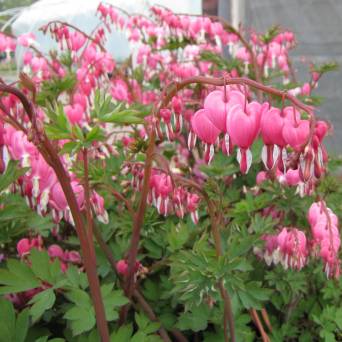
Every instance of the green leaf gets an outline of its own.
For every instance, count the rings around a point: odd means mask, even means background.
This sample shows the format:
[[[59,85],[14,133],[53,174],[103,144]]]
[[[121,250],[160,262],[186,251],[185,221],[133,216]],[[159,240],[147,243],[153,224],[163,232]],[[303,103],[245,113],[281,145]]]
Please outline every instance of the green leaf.
[[[55,112],[48,111],[47,113],[51,120],[50,124],[45,125],[45,130],[48,137],[53,140],[66,139],[72,139],[72,132],[73,128],[75,134],[75,127],[72,127],[65,113],[64,114],[64,109],[62,105],[60,103],[56,108]]]
[[[342,308],[338,308],[336,311],[335,315],[335,319],[334,319],[336,324],[341,331],[342,329]]]
[[[337,62],[333,61],[334,62],[328,62],[320,64],[317,64],[312,66],[312,71],[314,71],[322,74],[325,73],[329,72],[336,71],[339,69],[339,66]]]
[[[15,310],[14,312],[13,304],[9,301],[4,299],[0,299],[0,311],[1,315],[0,326],[0,342],[9,342],[13,341],[14,342],[13,335],[15,331]]]
[[[67,279],[71,287],[78,288],[83,288],[83,289],[87,288],[88,284],[86,275],[82,272],[81,273],[79,272],[77,267],[73,265],[69,265],[68,269],[66,273]]]
[[[36,342],[47,342],[49,337],[50,336],[41,336],[43,337],[39,337],[39,338],[34,341]]]
[[[2,285],[0,288],[0,294],[14,293],[21,292],[35,288],[40,286],[40,282],[35,276],[31,269],[25,264],[13,259],[9,259],[7,262],[7,266],[8,270],[4,269],[0,269],[0,285]]]
[[[101,141],[104,139],[104,135],[103,130],[98,126],[94,126],[87,134],[85,140],[86,143],[90,144],[95,141]]]
[[[117,331],[112,333],[110,337],[110,342],[117,342],[130,341],[133,331],[133,328],[131,324],[127,325],[125,325],[120,327]]]
[[[48,289],[44,291],[37,294],[31,299],[29,303],[34,305],[30,308],[30,313],[32,317],[33,322],[36,322],[44,313],[46,311],[52,308],[55,302],[56,298],[56,297],[53,290],[52,289]]]
[[[20,168],[19,165],[19,161],[10,160],[4,173],[0,175],[0,193],[5,190],[6,190],[8,186],[12,184],[15,181],[21,176],[25,174],[29,169],[30,168]]]
[[[75,124],[73,125],[71,130],[73,135],[75,135],[75,136],[78,140],[82,141],[84,140],[84,136],[82,130],[78,124]]]
[[[171,313],[166,313],[159,315],[159,318],[162,324],[162,326],[169,330],[173,328],[175,325],[176,321],[176,317],[173,313],[169,312]]]
[[[254,246],[255,242],[259,240],[259,238],[254,236],[248,236],[241,240],[241,239],[233,241],[230,245],[228,249],[228,254],[230,258],[234,258],[242,255],[245,254]]]
[[[148,325],[150,321],[149,320],[145,315],[137,313],[135,313],[135,320],[140,330],[144,330]]]
[[[188,329],[192,330],[196,332],[203,330],[207,328],[210,312],[210,310],[208,306],[203,304],[203,305],[198,306],[194,306],[191,311],[183,313],[179,318],[178,320],[177,327],[182,330],[188,330]]]
[[[208,61],[212,63],[218,67],[218,68],[223,69],[229,71],[233,69],[242,69],[242,62],[237,59],[229,59],[229,60],[221,55],[222,54],[215,53],[211,51],[202,51],[200,56],[202,60]]]
[[[53,140],[66,139],[70,139],[72,138],[70,132],[69,132],[64,129],[59,127],[55,127],[51,125],[46,125],[45,127],[45,131],[48,137]]]
[[[156,332],[160,327],[160,323],[158,322],[150,322],[148,326],[144,329],[144,331],[146,334],[150,334]]]
[[[15,332],[15,341],[18,342],[24,342],[26,338],[29,326],[29,316],[30,312],[29,308],[27,308],[19,313],[17,317]]]
[[[77,142],[71,141],[66,143],[65,143],[62,148],[59,152],[59,155],[62,155],[66,153],[71,155],[76,153],[79,149],[80,151],[81,145]]]
[[[323,339],[323,341],[328,342],[336,342],[335,336],[334,335],[331,331],[323,330],[320,333],[320,335]]]
[[[69,91],[73,89],[77,81],[75,73],[69,73],[62,78],[60,77],[55,77],[55,76],[48,80],[43,82],[41,87],[41,91],[37,94],[37,98],[36,100],[39,105],[44,106],[50,103],[54,103],[63,92]]]
[[[72,289],[64,294],[68,300],[72,301],[73,303],[77,304],[77,306],[87,309],[87,308],[91,308],[92,306],[91,300],[87,292],[84,291],[80,289]]]
[[[147,342],[147,336],[144,332],[140,331],[135,334],[134,335],[130,341],[131,342]]]
[[[75,304],[65,313],[64,318],[69,320],[73,336],[75,336],[87,331],[91,330],[94,326],[96,321],[95,319],[95,315],[92,303],[88,293],[80,289],[72,289],[64,294],[67,298]],[[105,305],[105,300],[103,297],[104,303]]]
[[[90,330],[94,327],[96,322],[93,308],[87,309],[76,305],[71,308],[67,310],[63,317],[66,319],[70,321],[71,329],[74,337],[75,336],[79,335]]]
[[[0,326],[0,342],[24,342],[28,331],[29,323],[29,309],[25,309],[19,313],[16,317],[13,305],[10,301],[4,299],[0,299],[0,311],[1,315]]]
[[[215,157],[210,165],[202,165],[200,166],[200,170],[209,176],[213,177],[217,177],[230,176],[238,172],[239,170],[237,163],[235,162],[233,157],[232,156],[228,157],[222,153],[216,153]]]
[[[243,305],[246,309],[253,308],[257,308],[257,309],[261,308],[261,307],[258,302],[254,299],[252,295],[251,296],[248,292],[240,291],[239,290],[238,295]]]
[[[30,253],[31,268],[36,276],[40,279],[47,282],[52,283],[53,283],[53,280],[50,271],[50,258],[47,252],[43,251],[39,251],[36,249],[32,249]]]
[[[167,236],[168,241],[169,245],[169,249],[173,252],[182,248],[182,247],[187,241],[189,237],[190,233],[187,225],[185,224],[180,223],[176,225],[172,225],[172,226]]]
[[[278,34],[280,29],[279,26],[273,26],[262,36],[261,37],[261,41],[265,43],[266,44],[270,43],[277,35]]]
[[[138,124],[143,123],[143,119],[141,118],[133,112],[128,110],[126,110],[119,112],[115,112],[104,115],[106,116],[101,117],[101,122],[111,123],[122,124]]]

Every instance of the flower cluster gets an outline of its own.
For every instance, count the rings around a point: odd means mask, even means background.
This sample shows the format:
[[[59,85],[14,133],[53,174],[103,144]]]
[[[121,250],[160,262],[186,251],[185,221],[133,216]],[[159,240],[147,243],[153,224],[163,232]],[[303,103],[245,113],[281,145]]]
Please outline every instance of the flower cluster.
[[[313,238],[312,245],[314,255],[318,255],[322,260],[324,264],[324,270],[328,278],[329,277],[334,277],[338,278],[340,274],[340,268],[339,251],[341,243],[338,226],[339,224],[337,216],[333,213],[331,209],[327,207],[324,201],[320,201],[312,204],[308,212],[308,221],[309,221]]]
[[[29,206],[43,216],[50,211],[57,225],[63,217],[67,221],[73,223],[73,219],[66,199],[60,184],[51,166],[48,165],[37,149],[32,143],[28,141],[26,135],[21,131],[16,130],[11,126],[6,124],[3,129],[3,158],[6,164],[9,159],[18,160],[22,167],[30,167],[29,171],[19,179],[18,183],[13,187],[13,191],[19,191],[26,199]],[[93,191],[90,199],[98,219],[104,223],[108,223],[108,215],[104,207],[104,200],[100,195]],[[70,177],[72,180],[71,185],[77,200],[80,210],[84,210],[84,192],[83,187],[75,175],[70,172]],[[65,158],[60,158],[67,170],[69,161]]]
[[[189,213],[194,223],[198,224],[198,208],[200,201],[200,197],[195,193],[191,193],[184,187],[175,185],[170,175],[169,175],[153,167],[149,185],[148,203],[156,208],[157,208],[159,214],[166,216],[174,212],[178,217],[183,218],[185,214]],[[137,163],[135,164],[128,164],[125,172],[129,172],[133,175],[131,184],[134,189],[141,191],[144,174],[144,170],[141,164]]]
[[[272,262],[276,265],[280,262],[285,269],[291,268],[299,270],[303,268],[307,262],[308,250],[308,245],[306,237],[304,233],[296,228],[283,227],[281,231],[276,235],[266,235],[262,238],[265,240],[265,250],[262,251],[255,249],[256,254],[263,257],[269,266]]]
[[[265,234],[262,239],[266,242],[263,250],[256,248],[254,250],[255,254],[264,259],[267,265],[276,264],[280,262],[285,269],[289,268],[300,270],[307,264],[309,255],[314,258],[318,257],[322,259],[324,266],[324,271],[328,278],[334,277],[338,278],[340,274],[340,261],[338,256],[341,243],[338,225],[338,219],[331,209],[327,207],[324,201],[320,201],[312,204],[308,211],[307,217],[311,228],[312,239],[308,240],[304,231],[294,228],[283,227],[277,234]],[[272,210],[267,211],[266,214],[276,218],[274,215],[280,215],[271,208]]]
[[[250,148],[260,134],[264,144],[262,155],[262,160],[267,170],[279,169],[282,173],[286,173],[287,163],[296,156],[300,178],[303,182],[307,182],[314,177],[320,178],[325,169],[326,152],[322,142],[329,129],[328,123],[319,120],[312,131],[311,126],[311,120],[304,118],[300,112],[294,107],[285,107],[281,109],[272,106],[267,102],[261,104],[256,101],[247,101],[247,94],[243,94],[239,89],[228,86],[223,89],[211,91],[204,99],[203,109],[197,110],[191,118],[191,131],[189,137],[189,148],[193,148],[197,137],[204,143],[204,159],[208,164],[212,161],[215,151],[215,145],[219,146],[225,154],[230,155],[236,145],[237,149],[237,159],[242,173],[247,173],[252,163],[252,155]],[[290,149],[291,154],[287,155]]]
[[[11,57],[11,52],[12,54],[15,50],[16,46],[16,40],[13,38],[6,35],[2,33],[0,33],[0,53],[5,53],[6,57],[6,60],[9,60]]]
[[[61,269],[64,273],[68,267],[68,263],[79,265],[81,264],[81,257],[77,251],[65,251],[58,245],[54,244],[49,246],[47,250],[48,254],[52,260],[56,259],[56,258],[60,261]],[[17,246],[17,251],[20,258],[25,259],[30,253],[31,249],[36,249],[42,251],[44,250],[44,243],[42,237],[38,236],[39,237],[28,239],[30,238],[23,238],[18,241]]]
[[[255,56],[257,65],[262,71],[265,77],[268,77],[270,70],[278,69],[284,74],[284,84],[289,83],[290,66],[289,59],[289,50],[295,46],[295,37],[293,32],[287,31],[277,33],[270,39],[265,39],[265,36],[252,32],[251,37],[251,42],[252,50]],[[240,47],[236,53],[236,58],[241,60],[245,66],[245,73],[248,74],[249,66],[255,62],[252,59],[251,51],[247,51],[246,47]]]

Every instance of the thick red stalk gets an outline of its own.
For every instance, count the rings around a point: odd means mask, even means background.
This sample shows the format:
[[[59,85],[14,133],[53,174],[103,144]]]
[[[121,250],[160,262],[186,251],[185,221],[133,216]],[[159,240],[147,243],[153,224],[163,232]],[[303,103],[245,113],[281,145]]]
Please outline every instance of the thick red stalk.
[[[95,310],[97,325],[102,341],[109,342],[109,333],[102,299],[100,289],[100,285],[96,270],[96,263],[94,247],[93,243],[89,242],[86,231],[76,198],[72,188],[70,178],[65,169],[55,149],[46,136],[40,124],[36,119],[35,111],[32,104],[27,98],[19,89],[9,86],[1,84],[0,91],[10,93],[19,98],[32,124],[32,128],[35,144],[45,160],[53,169],[56,174],[57,178],[60,183],[64,194],[66,198],[75,223],[75,228],[80,241],[81,249],[85,268],[89,283],[90,291]]]

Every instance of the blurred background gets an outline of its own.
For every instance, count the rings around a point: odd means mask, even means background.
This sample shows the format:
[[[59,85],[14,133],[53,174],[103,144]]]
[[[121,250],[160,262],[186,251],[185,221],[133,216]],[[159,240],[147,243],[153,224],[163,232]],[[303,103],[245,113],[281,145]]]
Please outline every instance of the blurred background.
[[[294,66],[299,72],[301,82],[308,81],[308,67],[310,62],[319,63],[334,61],[341,65],[342,61],[342,0],[231,0],[162,0],[158,1],[138,0],[111,0],[106,2],[120,5],[130,12],[144,11],[151,4],[161,4],[170,8],[174,11],[184,13],[219,15],[230,21],[233,26],[237,27],[241,25],[247,28],[253,28],[259,32],[263,32],[274,25],[279,25],[283,28],[292,30],[296,35],[298,43],[298,47],[292,51]],[[97,25],[89,19],[93,14],[89,13],[98,6],[99,0],[0,0],[0,24],[2,31],[11,32],[17,35],[23,33],[35,30],[52,19],[61,19],[75,23],[86,31],[91,29],[88,25]],[[321,80],[316,94],[325,98],[317,116],[330,120],[334,127],[334,135],[327,139],[327,144],[331,154],[342,154],[342,68],[337,71],[327,74]],[[112,41],[117,41],[115,48],[107,47],[119,59],[125,57],[125,53],[128,49],[127,43],[122,35],[115,34]],[[17,51],[16,60],[12,65],[0,65],[0,76],[6,79],[14,79],[16,75],[16,65],[20,63],[20,51]],[[42,38],[41,46],[48,50],[52,43]]]

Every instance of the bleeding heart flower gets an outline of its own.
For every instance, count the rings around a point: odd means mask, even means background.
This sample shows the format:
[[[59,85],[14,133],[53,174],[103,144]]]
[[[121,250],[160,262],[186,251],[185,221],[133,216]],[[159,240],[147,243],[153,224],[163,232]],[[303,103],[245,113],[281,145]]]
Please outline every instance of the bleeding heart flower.
[[[255,102],[246,105],[245,111],[242,106],[238,104],[233,106],[230,110],[228,114],[226,125],[227,125],[227,131],[230,137],[233,144],[239,147],[238,153],[237,157],[240,165],[240,171],[243,173],[247,173],[251,165],[252,161],[252,156],[251,152],[249,148],[253,143],[259,131],[260,125],[261,105]]]
[[[62,260],[64,256],[64,252],[62,248],[58,245],[54,244],[52,245],[50,245],[48,249],[48,255],[52,258],[58,258]]]
[[[30,254],[29,253],[31,249],[31,244],[29,239],[28,238],[24,238],[19,240],[16,247],[17,249],[17,251],[20,257],[22,257],[28,254]]]
[[[263,111],[261,121],[261,135],[265,145],[262,151],[262,159],[266,168],[268,169],[272,169],[276,163],[280,155],[283,157],[283,148],[286,144],[285,140],[283,139],[282,132],[284,124],[284,118],[281,114],[281,110],[273,107],[268,110]],[[287,158],[285,154],[283,158]],[[283,164],[285,161],[283,159]]]
[[[306,143],[310,133],[310,125],[309,121],[305,120],[300,120],[299,122],[295,123],[294,123],[289,120],[287,120],[284,125],[282,133],[283,137],[287,144],[291,146],[296,151],[300,152],[304,144]]]
[[[205,144],[205,155],[204,159],[205,159],[207,163],[210,163],[214,155],[214,145],[217,141],[220,131],[211,121],[209,118],[211,115],[210,110],[206,109],[200,109],[192,116],[191,120],[191,124],[192,130]]]
[[[67,116],[71,124],[79,124],[83,118],[84,113],[84,109],[83,106],[78,103],[76,103],[72,105],[66,105],[64,109]]]
[[[234,91],[215,90],[207,95],[204,101],[204,109],[209,109],[208,116],[209,119],[221,132],[226,133],[226,124],[228,112],[231,107],[236,104],[243,106],[245,100],[245,96],[241,92],[232,90]]]

